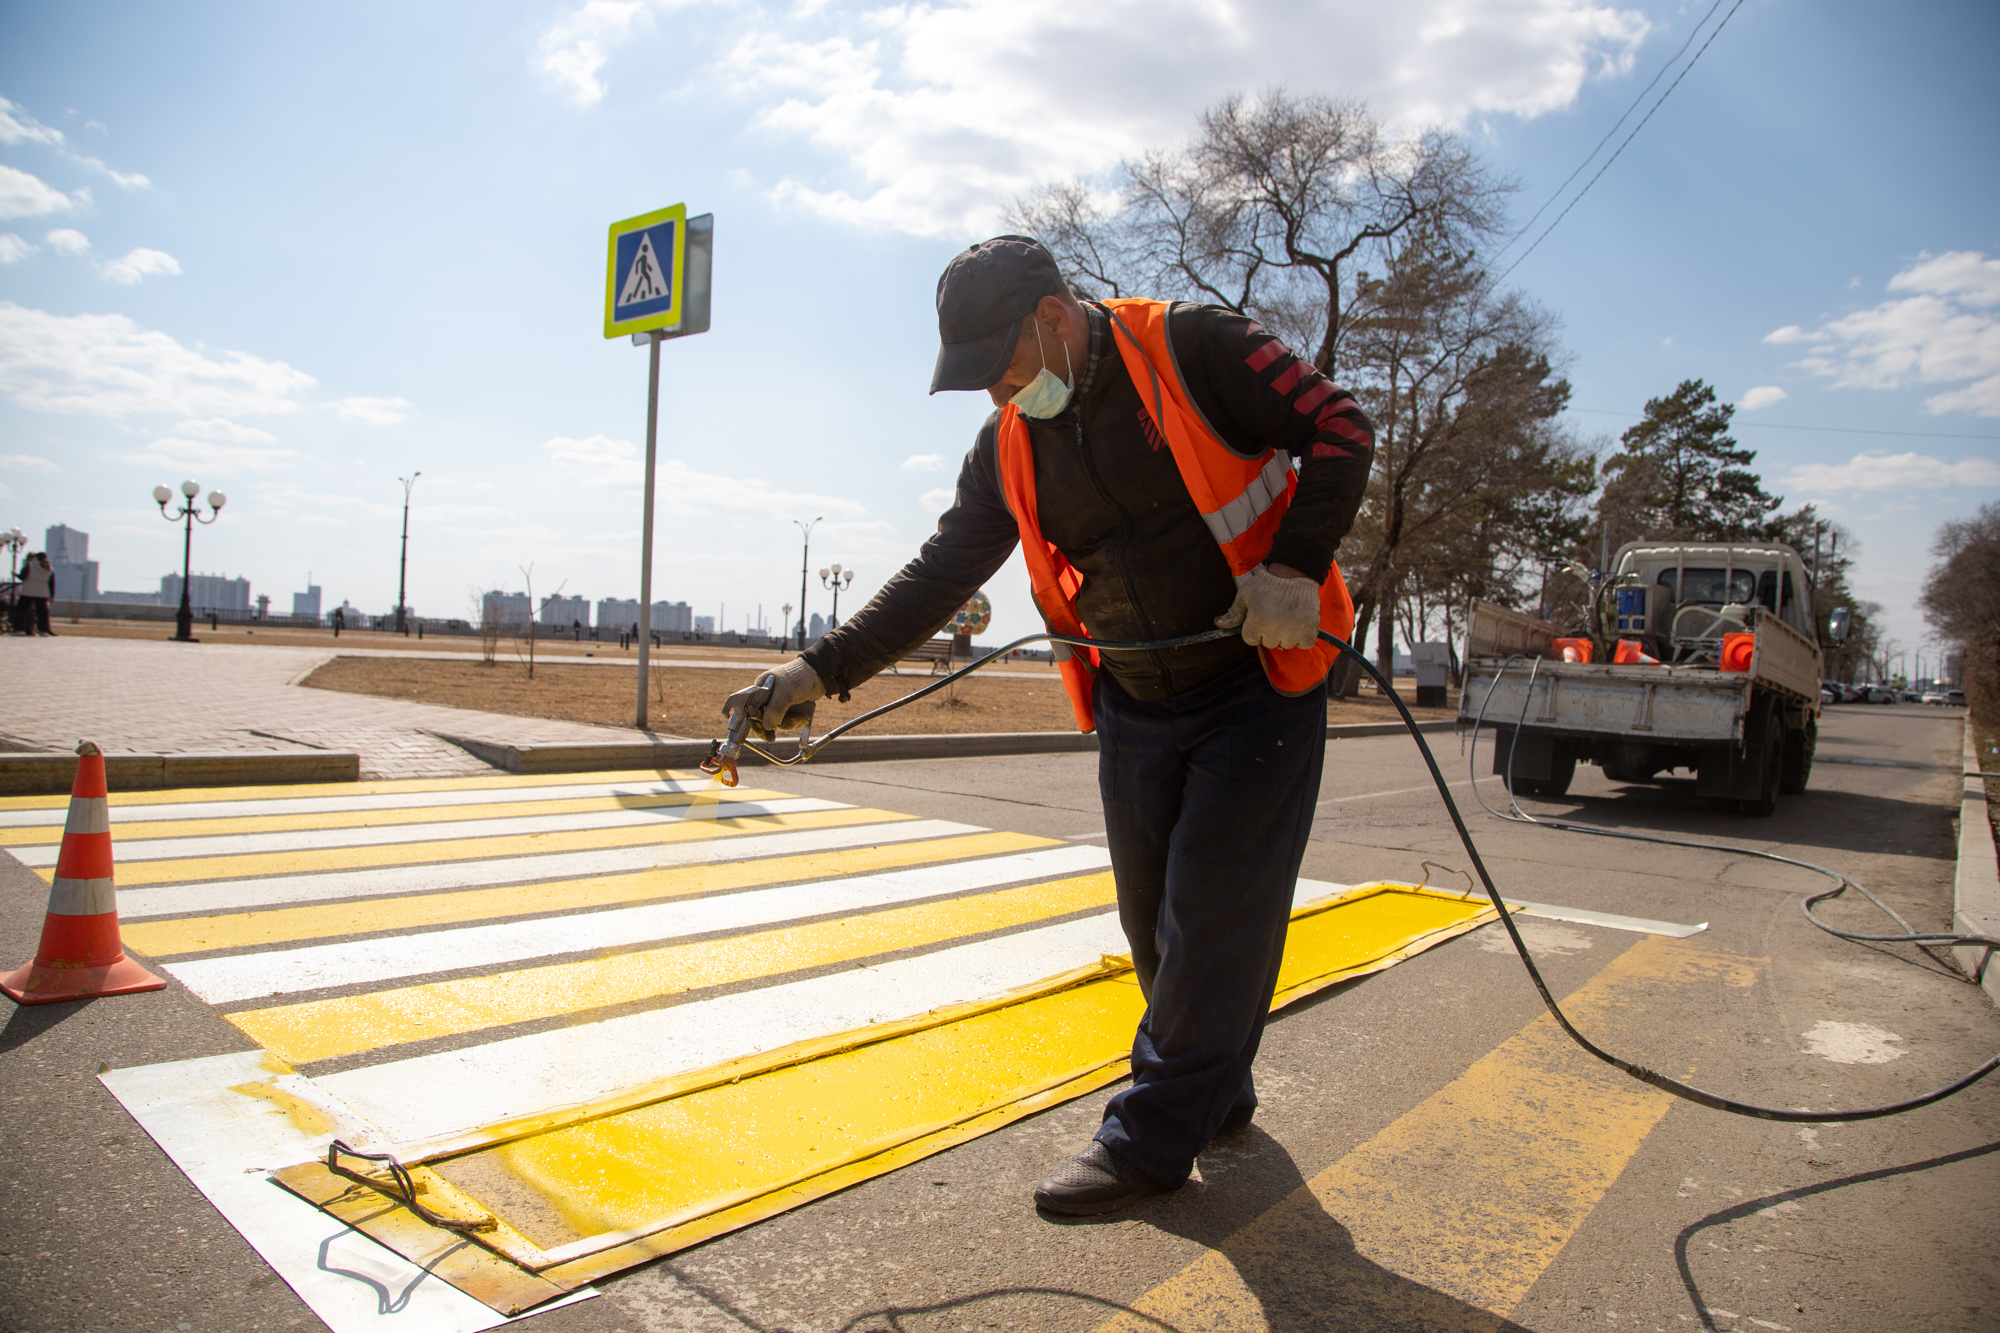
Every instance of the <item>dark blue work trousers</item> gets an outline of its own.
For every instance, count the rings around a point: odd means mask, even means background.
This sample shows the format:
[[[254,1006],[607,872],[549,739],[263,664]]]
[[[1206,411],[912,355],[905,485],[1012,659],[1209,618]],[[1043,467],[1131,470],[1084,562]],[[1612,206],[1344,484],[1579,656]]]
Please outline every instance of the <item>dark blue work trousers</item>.
[[[1254,658],[1238,670],[1160,702],[1135,701],[1100,674],[1093,701],[1100,746],[1100,783],[1120,915],[1147,1006],[1132,1048],[1133,1083],[1111,1099],[1096,1140],[1165,1187],[1184,1182],[1199,1154],[1233,1110],[1246,1116],[1257,1105],[1251,1071],[1277,983],[1295,885],[1313,821],[1325,749],[1325,694],[1317,688],[1295,699],[1277,693]]]

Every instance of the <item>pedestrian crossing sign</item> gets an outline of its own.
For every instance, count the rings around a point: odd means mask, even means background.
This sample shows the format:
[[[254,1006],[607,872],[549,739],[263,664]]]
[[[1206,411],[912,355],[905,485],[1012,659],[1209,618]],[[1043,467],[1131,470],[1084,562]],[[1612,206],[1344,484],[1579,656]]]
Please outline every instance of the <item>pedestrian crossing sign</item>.
[[[682,322],[682,297],[685,265],[687,222],[685,203],[616,222],[610,225],[604,334],[606,338],[676,327]]]

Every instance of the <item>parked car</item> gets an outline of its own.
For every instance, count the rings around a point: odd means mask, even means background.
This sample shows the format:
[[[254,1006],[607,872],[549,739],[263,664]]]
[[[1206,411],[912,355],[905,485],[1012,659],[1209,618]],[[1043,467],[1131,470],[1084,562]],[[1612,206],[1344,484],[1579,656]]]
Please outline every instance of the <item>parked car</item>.
[[[1921,697],[1921,703],[1928,705],[1943,706],[1946,702],[1946,696],[1944,692],[1934,690],[1925,692]]]
[[[1879,683],[1869,683],[1861,687],[1859,701],[1868,704],[1894,704],[1897,700],[1896,692],[1888,687]]]
[[[1947,690],[1946,701],[1948,705],[1965,706],[1965,695],[1962,689]]]
[[[1832,682],[1823,682],[1820,690],[1822,706],[1841,703],[1845,701],[1845,697],[1840,686]]]

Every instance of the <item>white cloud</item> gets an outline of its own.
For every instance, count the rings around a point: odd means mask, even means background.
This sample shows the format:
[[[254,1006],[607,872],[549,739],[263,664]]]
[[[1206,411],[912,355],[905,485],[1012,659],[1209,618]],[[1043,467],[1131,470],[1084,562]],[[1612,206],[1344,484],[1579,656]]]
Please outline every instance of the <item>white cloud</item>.
[[[292,449],[221,444],[166,435],[135,451],[113,454],[122,462],[147,463],[177,471],[202,471],[227,475],[249,472],[265,472],[287,465],[304,456]]]
[[[1978,457],[1951,462],[1937,457],[1912,452],[1899,454],[1858,454],[1844,463],[1814,463],[1795,468],[1786,482],[1788,489],[1818,492],[1935,490],[1956,487],[2000,487],[2000,463]]]
[[[1328,89],[1330,48],[1338,47],[1338,93],[1363,97],[1395,123],[1462,125],[1483,114],[1531,117],[1572,106],[1585,80],[1625,73],[1650,26],[1641,11],[1598,0],[1406,0],[1389,6],[1325,0],[1276,5],[1250,0],[983,0],[908,5],[862,0],[792,3],[766,2],[731,9],[720,56],[702,75],[748,104],[755,127],[821,150],[825,170],[796,172],[769,184],[771,197],[856,225],[955,239],[988,230],[1014,197],[1050,179],[1102,172],[1123,158],[1186,135],[1195,112],[1233,92],[1277,86]],[[600,73],[612,48],[640,31],[641,0],[594,0],[562,15],[542,36],[537,64],[587,107],[606,96]],[[654,59],[688,59],[685,47]]]
[[[0,233],[0,264],[16,263],[39,249],[15,233]]]
[[[1791,324],[1769,333],[1764,341],[1778,345],[1803,344],[1809,351],[1796,365],[1841,387],[1891,389],[1920,384],[1954,384],[1958,386],[1924,400],[1931,413],[1961,411],[2000,418],[2000,289],[2000,260],[1961,251],[1923,257],[1919,263],[1891,278],[1889,291],[1915,293],[1831,320],[1812,332]]]
[[[60,131],[42,124],[16,104],[0,96],[0,143],[11,145],[22,142],[37,142],[61,148],[64,141]]]
[[[405,420],[405,410],[412,406],[408,401],[400,397],[381,398],[377,397],[347,397],[335,404],[335,410],[342,419],[355,423],[379,426],[396,424]]]
[[[0,219],[40,216],[52,213],[73,211],[79,201],[46,184],[36,176],[9,166],[0,165]],[[79,191],[78,196],[87,199],[87,193]]]
[[[592,106],[602,99],[607,89],[597,75],[608,58],[608,48],[625,39],[646,8],[643,0],[591,0],[567,13],[540,38],[536,65],[565,89],[570,99],[580,106]]]
[[[99,265],[100,272],[108,280],[127,285],[135,284],[151,274],[178,275],[182,271],[177,261],[170,255],[162,251],[143,247],[133,249],[120,258]]]
[[[1743,394],[1738,406],[1745,412],[1755,411],[1775,404],[1786,399],[1790,395],[1780,386],[1763,385],[1752,388]]]
[[[45,236],[45,241],[54,249],[63,254],[75,257],[87,255],[91,247],[88,238],[82,231],[66,228],[50,230]]]
[[[917,502],[919,506],[928,512],[940,514],[951,507],[956,495],[955,488],[937,488],[926,492],[919,496]]]
[[[122,188],[130,190],[150,187],[151,182],[147,176],[137,173],[122,173],[110,167],[98,158],[88,156],[72,154],[72,160],[90,169],[102,173]]]
[[[12,471],[43,473],[53,473],[59,470],[52,461],[38,456],[26,454],[0,454],[0,468]]]
[[[901,466],[903,470],[916,471],[941,471],[945,465],[943,457],[938,454],[921,454],[911,456],[905,459]]]
[[[832,516],[856,516],[865,512],[863,505],[841,497],[804,492],[777,491],[761,478],[701,473],[674,459],[657,465],[656,503],[667,513],[695,515],[723,512],[760,513],[797,509]],[[543,444],[553,463],[581,487],[639,492],[645,470],[638,448],[630,442],[598,434],[581,440],[556,436]]]
[[[183,345],[165,333],[143,328],[127,317],[117,314],[61,316],[0,301],[0,392],[29,410],[117,417],[135,413],[170,413],[178,417],[265,415],[298,411],[294,396],[315,385],[312,377],[282,362],[229,351],[215,353]]]
[[[276,437],[268,432],[218,417],[203,419],[191,419],[177,423],[173,429],[179,433],[205,439],[237,443],[275,443]]]

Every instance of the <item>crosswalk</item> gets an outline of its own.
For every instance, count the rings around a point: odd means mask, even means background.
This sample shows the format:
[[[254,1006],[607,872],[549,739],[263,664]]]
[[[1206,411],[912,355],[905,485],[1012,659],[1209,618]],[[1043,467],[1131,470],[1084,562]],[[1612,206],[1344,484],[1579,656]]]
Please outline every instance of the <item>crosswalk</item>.
[[[431,1187],[505,1223],[482,1244],[569,1291],[587,1279],[821,1195],[1117,1078],[1141,1004],[1127,965],[1104,848],[757,788],[721,789],[698,772],[645,772],[121,794],[111,800],[124,942],[241,1030],[271,1074],[229,1090],[269,1105],[298,1106],[295,1164],[320,1154],[337,1131],[421,1166]],[[1391,962],[1485,920],[1487,908],[1452,896],[1304,882],[1280,1000]],[[0,799],[0,847],[47,879],[56,861],[64,811],[60,798]],[[131,1099],[166,1074],[105,1081]],[[289,1186],[347,1217],[313,1188],[281,1173]]]

